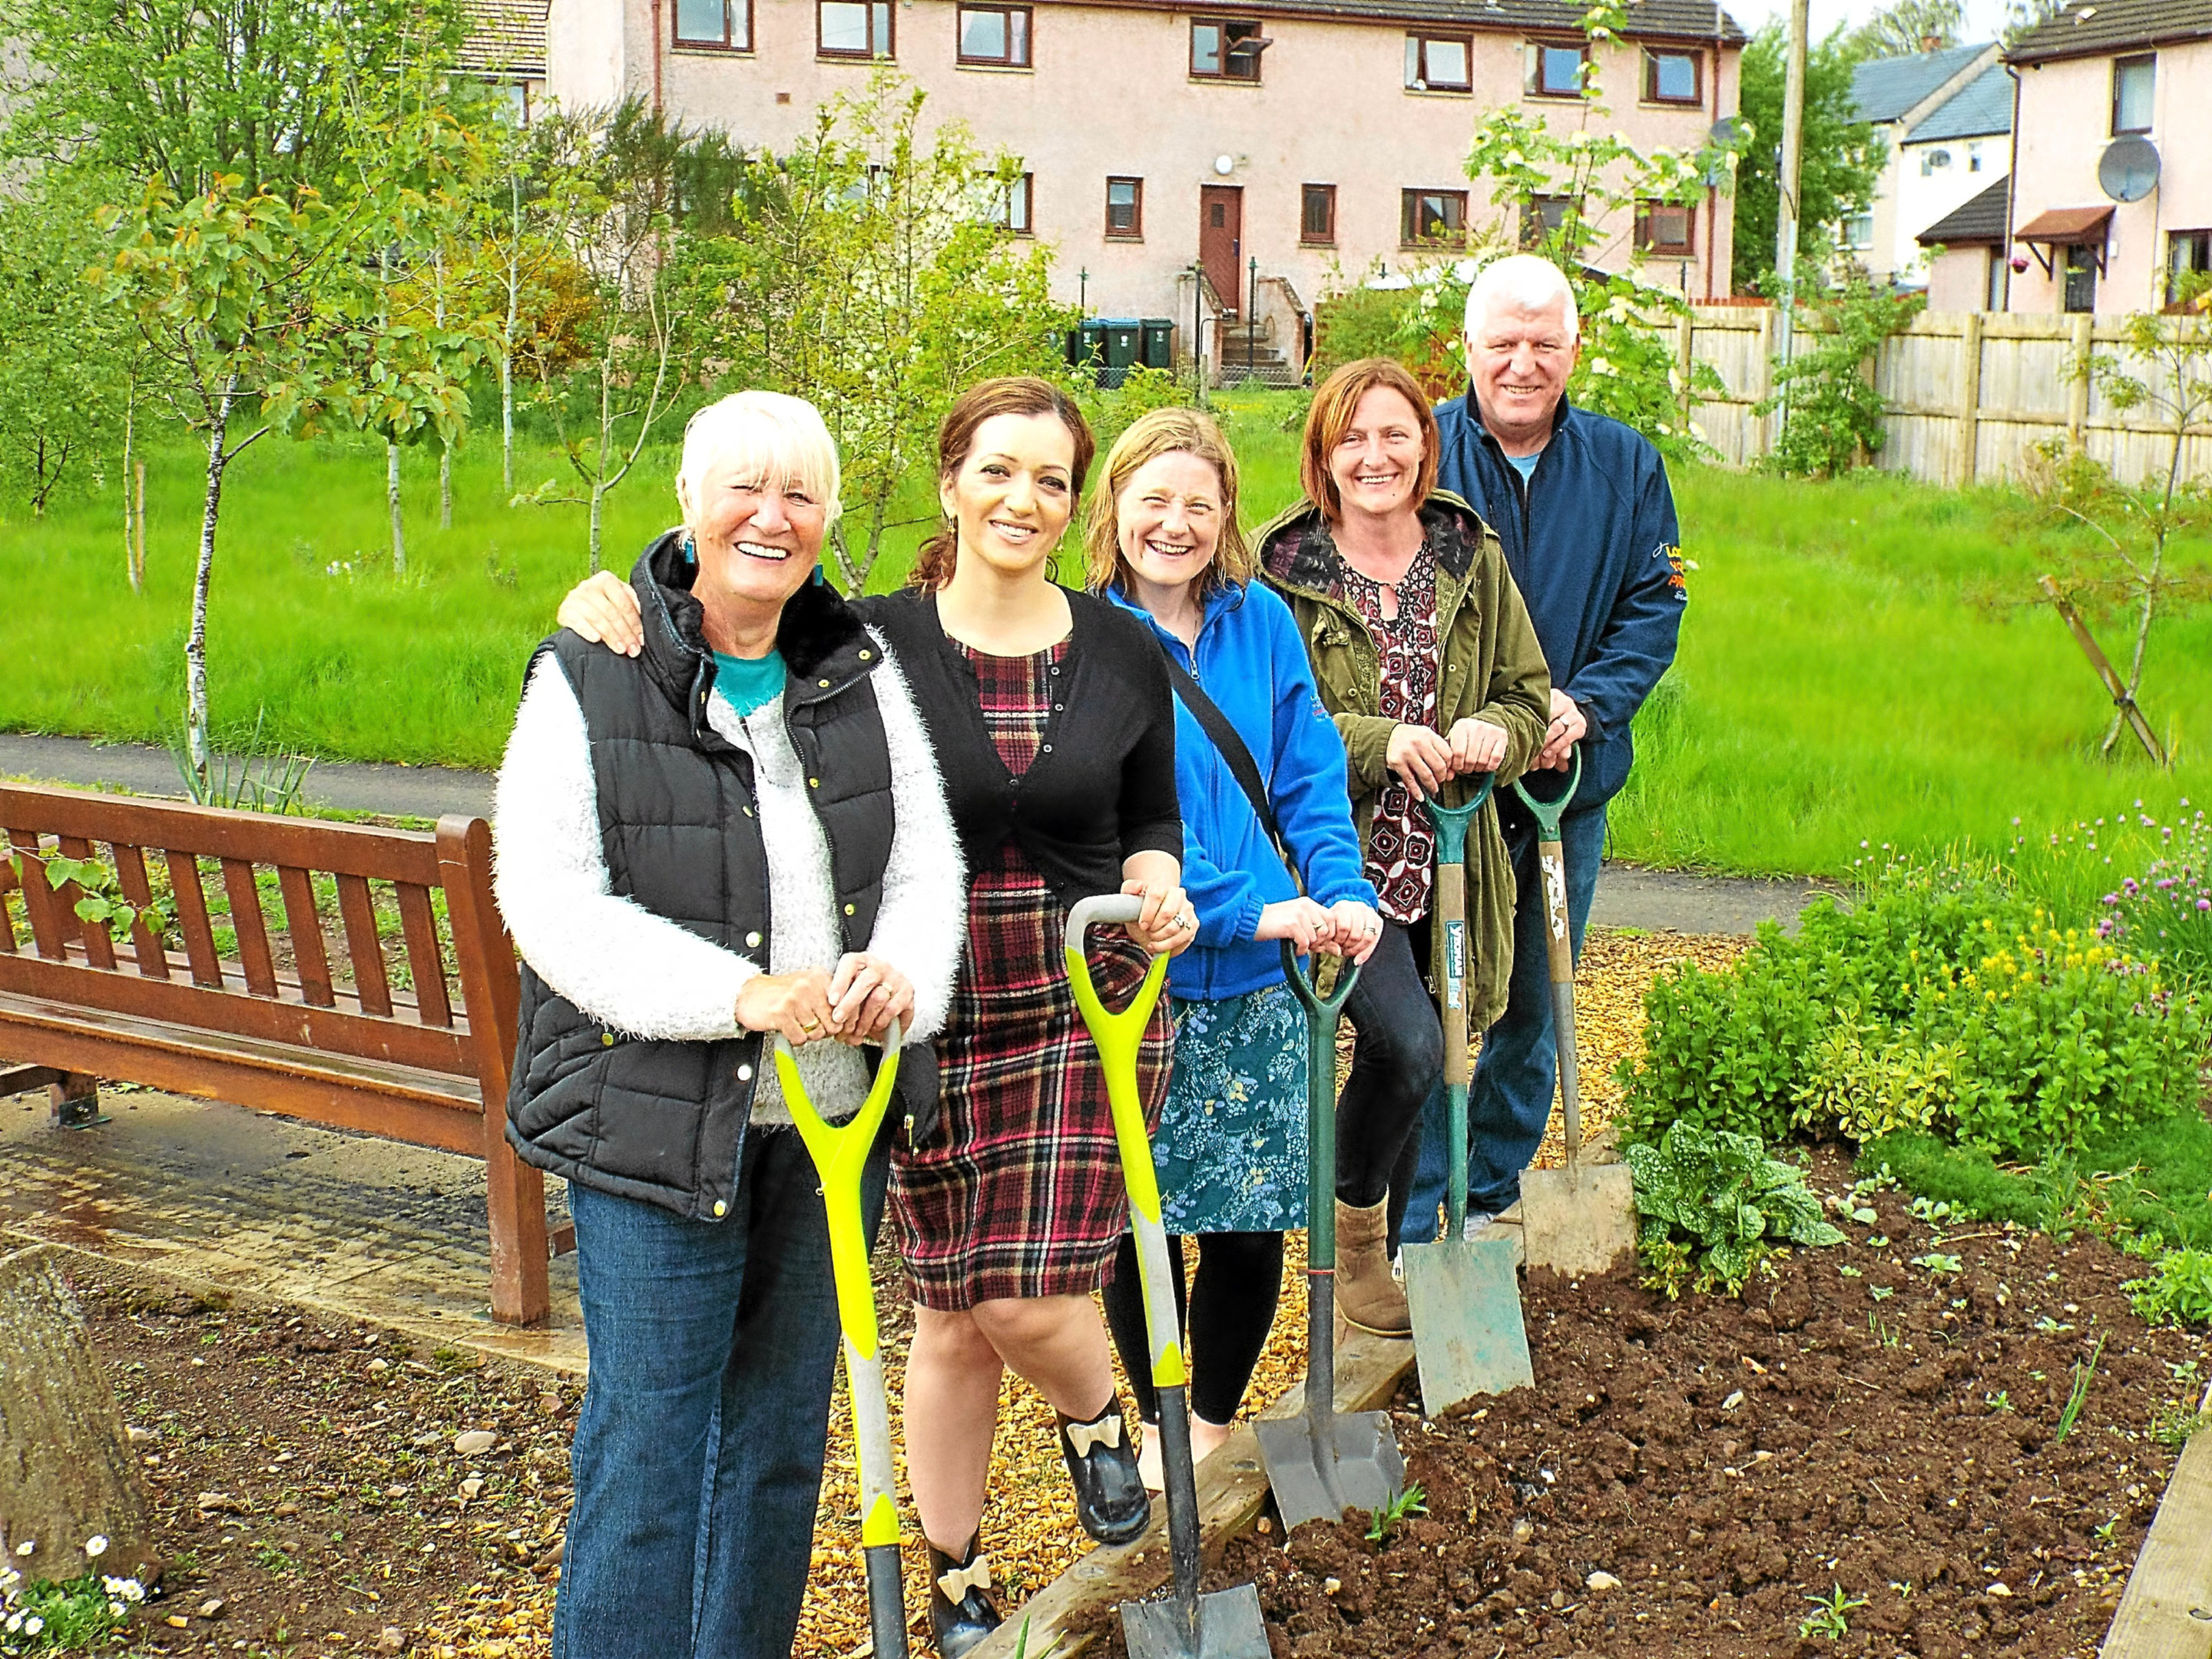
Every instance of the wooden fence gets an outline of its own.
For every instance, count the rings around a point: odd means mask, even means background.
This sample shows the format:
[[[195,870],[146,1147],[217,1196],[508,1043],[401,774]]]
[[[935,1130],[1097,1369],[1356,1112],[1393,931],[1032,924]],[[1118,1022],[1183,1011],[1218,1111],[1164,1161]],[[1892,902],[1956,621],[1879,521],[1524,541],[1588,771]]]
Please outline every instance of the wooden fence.
[[[2157,411],[2147,407],[2120,412],[2077,369],[2093,353],[2125,356],[2120,319],[2006,313],[1923,313],[1904,331],[1884,343],[1874,366],[1875,384],[1885,399],[1887,441],[1875,459],[1878,466],[1946,485],[1993,481],[2015,475],[2034,444],[2054,436],[2073,438],[2126,483],[2163,476],[2171,454],[2171,429],[2159,430]],[[1728,389],[1723,398],[1698,406],[1693,416],[1726,465],[1747,466],[1771,449],[1776,417],[1753,412],[1771,391],[1778,318],[1772,307],[1711,307],[1679,325],[1678,355],[1713,367]],[[2212,425],[2202,425],[2184,440],[2183,476],[2212,476]],[[2130,371],[2148,380],[2144,365],[2131,362]]]

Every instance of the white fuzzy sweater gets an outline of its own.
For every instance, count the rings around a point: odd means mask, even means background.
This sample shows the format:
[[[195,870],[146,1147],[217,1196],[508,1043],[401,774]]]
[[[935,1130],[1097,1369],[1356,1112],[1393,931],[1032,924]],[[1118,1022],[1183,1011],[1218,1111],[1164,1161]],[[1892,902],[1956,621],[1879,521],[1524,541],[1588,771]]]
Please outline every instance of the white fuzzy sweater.
[[[586,725],[573,690],[555,658],[545,658],[530,676],[498,777],[495,825],[496,898],[521,955],[549,986],[595,1020],[640,1037],[688,1041],[728,1039],[742,1034],[734,1015],[738,990],[756,974],[817,968],[834,972],[841,954],[828,848],[784,722],[781,696],[743,719],[718,695],[707,711],[714,731],[752,756],[775,918],[768,963],[726,949],[613,892],[603,854]],[[908,1041],[927,1041],[943,1024],[959,958],[965,917],[964,872],[932,748],[898,666],[887,648],[872,679],[888,743],[896,824],[870,951],[896,964],[914,983],[915,1004]],[[799,1049],[799,1068],[815,1109],[832,1121],[848,1117],[863,1103],[869,1080],[864,1055],[832,1040]],[[757,1124],[790,1121],[775,1071],[765,1051],[751,1114]]]

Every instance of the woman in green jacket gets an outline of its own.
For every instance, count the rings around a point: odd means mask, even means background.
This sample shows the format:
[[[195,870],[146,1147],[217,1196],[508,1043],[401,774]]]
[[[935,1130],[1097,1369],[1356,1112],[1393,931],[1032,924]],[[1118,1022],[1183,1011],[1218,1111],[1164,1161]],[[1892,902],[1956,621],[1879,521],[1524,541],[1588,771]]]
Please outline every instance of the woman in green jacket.
[[[1386,928],[1346,1008],[1356,1034],[1355,1058],[1340,1101],[1337,1218],[1339,1311],[1354,1327],[1395,1336],[1411,1332],[1406,1300],[1388,1265],[1414,1169],[1422,1107],[1442,1075],[1440,1017],[1422,981],[1437,978],[1443,941],[1429,926],[1435,844],[1421,799],[1464,801],[1470,775],[1494,771],[1501,785],[1521,774],[1541,749],[1549,712],[1549,678],[1538,641],[1496,536],[1467,503],[1435,488],[1439,441],[1428,401],[1409,374],[1394,361],[1370,358],[1340,368],[1319,387],[1304,428],[1300,466],[1304,500],[1260,532],[1261,575],[1292,608],[1320,691],[1345,743],[1354,819]],[[1511,962],[1514,880],[1492,805],[1484,805],[1467,839],[1469,1028],[1481,1030],[1503,1010]]]

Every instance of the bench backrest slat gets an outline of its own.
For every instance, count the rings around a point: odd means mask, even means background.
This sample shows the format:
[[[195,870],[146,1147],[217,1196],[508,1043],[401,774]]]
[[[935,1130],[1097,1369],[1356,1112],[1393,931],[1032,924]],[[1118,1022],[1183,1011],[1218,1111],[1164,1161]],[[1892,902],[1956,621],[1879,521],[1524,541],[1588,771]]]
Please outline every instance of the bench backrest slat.
[[[137,912],[131,928],[139,974],[143,977],[165,980],[170,977],[167,952],[145,917],[155,905],[142,848],[126,842],[112,844],[120,890]]]
[[[19,888],[12,865],[7,859],[0,858],[0,954],[13,955],[16,953],[17,946],[15,922],[8,896]]]
[[[447,994],[446,974],[428,890],[423,886],[404,883],[395,885],[406,949],[421,1019],[425,1024],[446,1026],[453,1024],[453,1014]]]
[[[393,1012],[388,978],[380,950],[371,893],[365,878],[342,872],[337,876],[341,910],[357,993],[364,1012],[387,1017]]]
[[[223,857],[221,861],[223,882],[248,990],[253,995],[274,998],[276,994],[276,978],[267,931],[252,863],[240,858]]]
[[[287,865],[278,868],[279,884],[295,965],[294,970],[303,1000],[314,1006],[332,1007],[335,1001],[320,919],[314,902],[312,876],[306,869]]]
[[[198,860],[192,854],[165,848],[165,859],[176,903],[176,921],[183,940],[194,984],[220,989],[222,981]]]
[[[37,831],[10,825],[8,834],[14,859],[18,866],[27,916],[37,954],[49,959],[59,959],[65,952],[65,937],[58,921],[54,896],[43,875],[43,857]]]

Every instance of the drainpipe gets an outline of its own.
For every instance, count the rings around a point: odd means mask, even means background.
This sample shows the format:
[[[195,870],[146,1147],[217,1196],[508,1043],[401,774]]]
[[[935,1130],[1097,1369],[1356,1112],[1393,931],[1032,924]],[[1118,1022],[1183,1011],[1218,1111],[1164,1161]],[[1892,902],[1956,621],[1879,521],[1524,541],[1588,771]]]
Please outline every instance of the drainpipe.
[[[2007,183],[2006,214],[1999,258],[2003,266],[2004,310],[2010,311],[2010,284],[2014,274],[2011,266],[2013,240],[2012,228],[2016,222],[2016,196],[2020,171],[2020,107],[2021,84],[2020,70],[2008,63],[2004,66],[2013,82],[2012,130]]]
[[[652,38],[653,95],[652,108],[656,115],[662,112],[664,98],[663,80],[663,16],[662,0],[651,0],[650,11]]]

